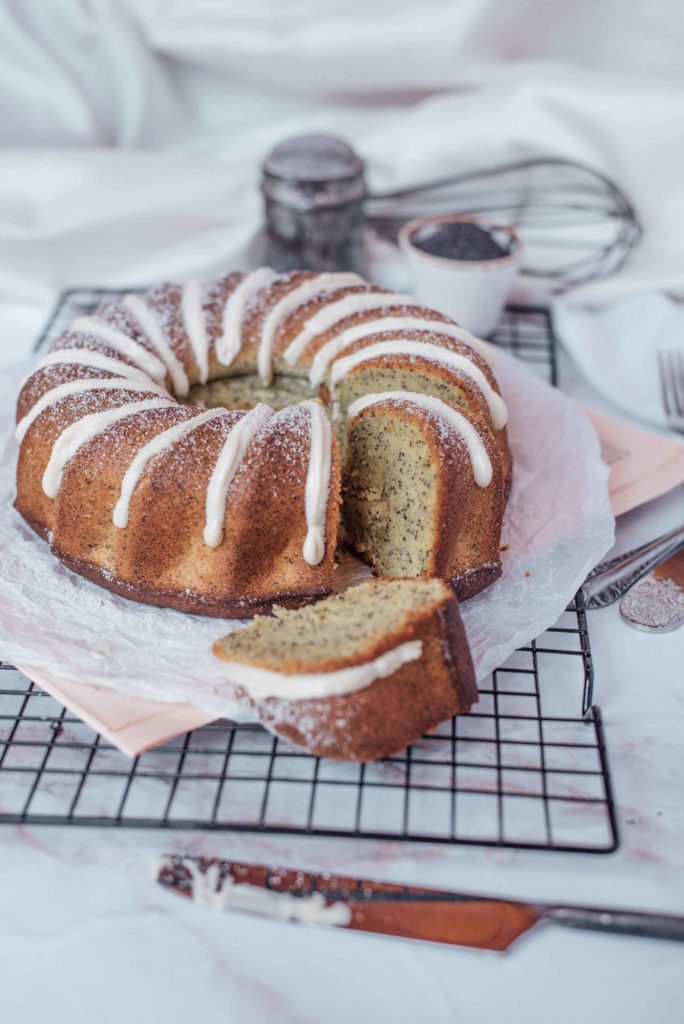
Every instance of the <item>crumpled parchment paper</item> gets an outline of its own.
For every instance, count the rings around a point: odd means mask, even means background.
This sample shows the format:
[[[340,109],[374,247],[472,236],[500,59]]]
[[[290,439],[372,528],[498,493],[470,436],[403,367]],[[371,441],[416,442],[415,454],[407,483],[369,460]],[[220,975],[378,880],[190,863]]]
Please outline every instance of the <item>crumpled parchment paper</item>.
[[[127,695],[162,701],[185,702],[226,717],[243,717],[227,693],[211,650],[212,641],[240,625],[237,621],[205,618],[138,604],[111,594],[63,568],[12,507],[17,446],[13,436],[17,383],[31,365],[5,370],[0,391],[0,658],[52,672],[64,680],[110,687]],[[529,368],[505,353],[497,353],[496,373],[509,410],[509,436],[514,462],[513,488],[506,514],[502,578],[488,590],[462,605],[462,611],[479,680],[557,620],[588,572],[613,544],[614,522],[607,491],[607,472],[592,425],[570,399],[542,382]],[[367,571],[351,559],[339,568],[340,585]]]

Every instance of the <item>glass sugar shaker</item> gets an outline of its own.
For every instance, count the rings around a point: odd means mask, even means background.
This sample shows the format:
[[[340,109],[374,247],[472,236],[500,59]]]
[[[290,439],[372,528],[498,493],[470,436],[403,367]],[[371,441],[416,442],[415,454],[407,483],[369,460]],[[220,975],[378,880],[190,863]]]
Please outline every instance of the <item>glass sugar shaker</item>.
[[[277,145],[263,162],[261,191],[264,197],[266,222],[261,241],[263,261],[279,271],[295,269],[363,271],[363,253],[364,201],[367,194],[363,162],[347,143],[336,137],[323,134],[311,134],[292,138]]]

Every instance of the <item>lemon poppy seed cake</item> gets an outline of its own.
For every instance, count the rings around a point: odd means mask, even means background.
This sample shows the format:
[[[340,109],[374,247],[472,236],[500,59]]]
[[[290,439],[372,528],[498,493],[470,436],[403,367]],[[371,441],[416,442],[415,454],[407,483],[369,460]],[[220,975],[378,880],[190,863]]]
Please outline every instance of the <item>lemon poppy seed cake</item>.
[[[276,272],[264,267],[247,274],[232,273],[212,283],[169,284],[101,304],[92,316],[79,317],[23,381],[18,401],[17,509],[67,567],[128,598],[207,615],[246,616],[278,606],[294,607],[331,593],[340,517],[347,543],[383,575],[439,575],[465,597],[488,585],[500,572],[498,551],[504,502],[510,476],[505,407],[492,372],[489,347],[415,298],[373,287],[354,273]]]
[[[478,699],[471,659],[454,592],[439,579],[372,580],[310,606],[291,611],[277,609],[272,617],[264,617],[216,642],[213,650],[222,663],[221,673],[233,684],[235,695],[255,709],[262,724],[274,733],[317,756],[365,761],[395,754],[446,719],[469,710]]]

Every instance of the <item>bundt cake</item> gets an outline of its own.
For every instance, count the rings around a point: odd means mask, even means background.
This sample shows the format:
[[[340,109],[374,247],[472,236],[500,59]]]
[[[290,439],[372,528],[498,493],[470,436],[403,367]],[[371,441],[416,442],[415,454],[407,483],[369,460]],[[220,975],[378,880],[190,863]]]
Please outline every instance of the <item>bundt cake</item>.
[[[331,593],[340,514],[345,542],[384,575],[440,575],[464,598],[497,578],[503,504],[510,473],[505,407],[491,371],[490,347],[414,298],[370,286],[354,273],[277,273],[262,267],[248,274],[233,273],[210,284],[165,285],[101,304],[92,316],[79,317],[23,382],[18,401],[17,509],[67,567],[128,598],[208,615],[245,616],[279,605],[293,607]],[[343,450],[342,471],[336,437]]]
[[[262,724],[274,733],[317,756],[365,761],[394,754],[446,719],[468,710],[478,699],[472,663],[455,595],[440,579],[372,580],[310,606],[291,611],[276,609],[272,617],[264,617],[214,643],[214,652],[222,662],[221,673],[235,686],[235,696],[253,706]]]

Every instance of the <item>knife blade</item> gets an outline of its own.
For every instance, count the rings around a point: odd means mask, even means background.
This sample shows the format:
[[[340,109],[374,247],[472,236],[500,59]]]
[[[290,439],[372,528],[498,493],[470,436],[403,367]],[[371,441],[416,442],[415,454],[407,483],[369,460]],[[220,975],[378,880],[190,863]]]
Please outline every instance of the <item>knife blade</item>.
[[[663,633],[674,631],[684,624],[684,547],[657,566],[629,590],[620,603],[620,614],[629,625],[642,631]]]
[[[603,908],[542,904],[337,876],[326,873],[312,873],[225,860],[168,855],[156,865],[156,880],[164,887],[206,905],[252,913],[281,920],[326,925],[379,934],[503,952],[528,931],[544,921],[569,927],[684,941],[684,917]]]

